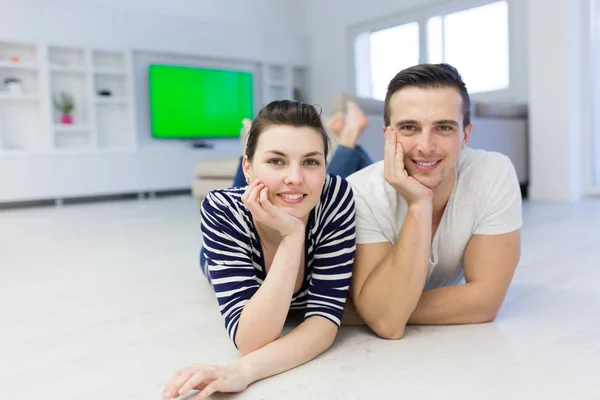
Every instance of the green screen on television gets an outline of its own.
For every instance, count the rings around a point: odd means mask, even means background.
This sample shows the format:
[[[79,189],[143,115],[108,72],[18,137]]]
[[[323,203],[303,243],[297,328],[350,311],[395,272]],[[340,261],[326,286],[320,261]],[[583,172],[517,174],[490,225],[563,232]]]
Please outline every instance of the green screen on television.
[[[243,118],[253,119],[253,81],[252,74],[248,72],[197,68],[154,64],[149,67],[149,86],[151,134],[156,138],[188,139],[233,138],[239,137]]]

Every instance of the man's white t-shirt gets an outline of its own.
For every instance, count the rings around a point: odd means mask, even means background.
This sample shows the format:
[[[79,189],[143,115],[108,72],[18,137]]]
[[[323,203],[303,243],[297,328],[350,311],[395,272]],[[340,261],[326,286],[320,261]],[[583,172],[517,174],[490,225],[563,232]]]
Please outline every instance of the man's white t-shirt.
[[[508,233],[522,228],[522,202],[520,188],[515,169],[509,158],[499,153],[466,148],[461,152],[457,165],[457,179],[432,242],[428,275],[425,290],[456,284],[464,278],[463,259],[464,252],[472,234],[493,235]],[[356,230],[357,244],[388,242],[395,245],[399,233],[407,211],[407,203],[383,177],[384,165],[381,161],[351,175],[347,179],[353,188],[356,207]]]

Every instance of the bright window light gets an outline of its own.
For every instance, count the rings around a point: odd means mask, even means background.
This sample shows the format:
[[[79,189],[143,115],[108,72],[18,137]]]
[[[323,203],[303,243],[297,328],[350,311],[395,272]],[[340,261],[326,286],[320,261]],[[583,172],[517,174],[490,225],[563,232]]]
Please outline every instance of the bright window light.
[[[509,84],[509,58],[508,5],[506,1],[499,1],[487,5],[476,7],[466,10],[445,15],[443,22],[443,49],[444,61],[456,67],[461,74],[470,93],[474,93],[505,89]],[[436,42],[430,43],[432,47],[439,46]]]
[[[428,33],[428,63],[440,63],[444,61],[443,37],[442,18],[439,16],[429,18],[427,25]]]
[[[391,28],[372,32],[369,39],[370,55],[371,97],[380,100],[384,100],[390,80],[401,70],[419,63],[419,24],[414,22]]]

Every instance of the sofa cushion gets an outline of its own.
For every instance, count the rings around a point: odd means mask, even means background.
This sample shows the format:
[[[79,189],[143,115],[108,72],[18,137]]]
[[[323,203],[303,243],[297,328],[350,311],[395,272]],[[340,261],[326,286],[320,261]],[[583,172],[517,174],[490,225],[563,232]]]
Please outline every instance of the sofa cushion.
[[[195,173],[197,177],[208,178],[223,178],[228,179],[232,182],[238,167],[240,161],[240,157],[237,156],[233,157],[221,158],[198,161],[195,165]]]

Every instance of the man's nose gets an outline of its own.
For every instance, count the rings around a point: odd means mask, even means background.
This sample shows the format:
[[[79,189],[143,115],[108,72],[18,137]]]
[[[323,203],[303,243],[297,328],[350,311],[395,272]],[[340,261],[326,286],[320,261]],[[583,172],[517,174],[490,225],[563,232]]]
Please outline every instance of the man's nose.
[[[418,150],[424,152],[431,152],[435,150],[436,146],[435,140],[435,136],[432,132],[428,130],[424,130],[421,134],[418,139],[417,146]]]

